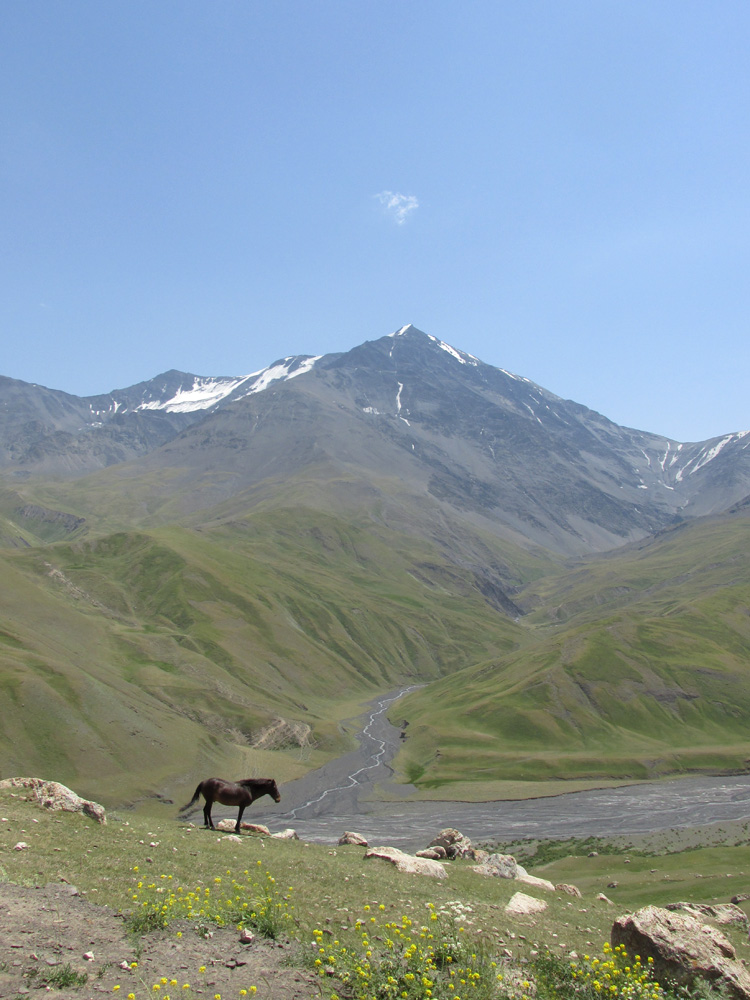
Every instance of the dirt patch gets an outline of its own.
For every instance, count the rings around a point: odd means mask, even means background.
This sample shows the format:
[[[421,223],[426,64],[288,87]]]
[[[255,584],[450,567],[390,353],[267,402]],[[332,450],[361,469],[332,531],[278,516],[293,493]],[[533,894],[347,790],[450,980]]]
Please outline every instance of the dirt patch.
[[[251,944],[242,944],[237,929],[214,928],[210,937],[202,937],[189,922],[174,922],[169,929],[135,937],[127,933],[123,917],[106,906],[97,906],[81,898],[73,886],[56,884],[33,888],[0,882],[0,998],[50,995],[61,1000],[85,1000],[109,993],[125,1000],[131,992],[139,1000],[146,997],[188,998],[192,996],[238,998],[242,989],[259,1000],[306,1000],[320,994],[316,976],[292,965],[293,946],[256,938]],[[63,984],[74,973],[87,977],[84,983]]]

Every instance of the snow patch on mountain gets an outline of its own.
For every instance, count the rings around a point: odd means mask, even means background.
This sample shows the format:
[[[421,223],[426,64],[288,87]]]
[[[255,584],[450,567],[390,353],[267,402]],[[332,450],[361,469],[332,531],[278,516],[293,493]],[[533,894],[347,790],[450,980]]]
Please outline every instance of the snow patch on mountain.
[[[676,481],[681,482],[684,475],[692,475],[712,461],[723,451],[725,447],[731,443],[740,441],[750,433],[750,431],[743,431],[727,435],[715,443],[705,447],[692,459],[682,468],[677,472],[675,477]]]
[[[181,388],[170,398],[166,400],[154,400],[141,403],[135,410],[163,410],[167,412],[186,413],[210,408],[225,398],[252,376],[230,379],[199,377],[195,377],[192,388],[186,389]]]
[[[428,334],[430,340],[460,363],[463,364],[469,364],[475,366],[479,364],[478,359],[464,352],[457,350],[450,345]]]
[[[288,357],[265,369],[246,377],[254,380],[250,388],[240,395],[244,396],[264,391],[273,381],[288,380],[310,371],[322,355],[311,357]]]
[[[170,397],[146,400],[132,408],[137,411],[158,410],[173,413],[187,413],[210,409],[231,397],[237,399],[266,390],[275,381],[288,380],[311,370],[321,356],[293,356],[285,358],[268,367],[245,376],[235,377],[208,377],[194,376],[190,387],[181,386]],[[110,412],[116,412],[121,403],[114,399]]]

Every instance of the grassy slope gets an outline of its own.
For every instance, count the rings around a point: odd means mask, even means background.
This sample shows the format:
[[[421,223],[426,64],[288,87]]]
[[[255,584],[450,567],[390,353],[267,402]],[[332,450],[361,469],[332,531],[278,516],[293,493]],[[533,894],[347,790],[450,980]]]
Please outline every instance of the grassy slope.
[[[460,787],[467,780],[481,784],[487,797],[493,797],[493,780],[634,779],[693,769],[746,769],[750,753],[747,719],[750,715],[750,564],[747,560],[750,518],[708,519],[665,534],[651,544],[591,560],[533,584],[519,599],[537,606],[527,623],[527,637],[518,649],[468,668],[412,695],[399,705],[399,715],[410,719],[409,738],[399,760],[402,774],[439,796],[464,795]]]
[[[3,774],[30,773],[54,777],[111,803],[189,785],[207,772],[272,772],[287,780],[342,749],[336,723],[365,700],[406,680],[429,680],[513,647],[519,627],[489,606],[473,587],[470,575],[447,565],[430,545],[303,508],[250,515],[198,531],[171,526],[4,552],[0,681],[9,707],[0,720],[0,738],[4,751]],[[249,742],[276,715],[310,724],[320,749],[302,758],[300,750],[274,755],[253,750]]]
[[[163,807],[163,818],[110,815],[105,827],[77,814],[45,812],[22,795],[0,789],[0,856],[0,880],[31,886],[63,881],[76,887],[87,900],[129,913],[136,908],[132,897],[139,881],[172,890],[179,886],[216,893],[233,876],[242,878],[243,869],[273,878],[281,893],[289,894],[294,916],[291,932],[304,947],[292,959],[302,962],[315,928],[325,928],[345,946],[357,949],[361,936],[354,929],[355,920],[362,920],[370,930],[374,953],[384,946],[383,922],[406,916],[416,924],[429,923],[429,905],[454,911],[460,900],[467,938],[479,934],[487,950],[525,961],[545,945],[564,957],[574,948],[579,954],[600,954],[616,916],[642,905],[686,901],[704,903],[727,902],[731,894],[744,890],[747,873],[747,826],[723,844],[650,856],[623,843],[569,844],[556,861],[544,864],[523,860],[529,872],[554,881],[576,884],[584,895],[580,899],[531,887],[511,880],[483,877],[472,870],[472,861],[448,862],[445,880],[399,873],[390,865],[377,860],[364,860],[362,849],[242,836],[240,843],[174,821],[173,810]],[[181,982],[201,983],[194,943],[202,940],[190,924],[184,928],[183,949],[175,953],[175,965],[158,970],[144,986],[137,977],[117,967],[102,967],[99,953],[88,966],[78,953],[69,959],[90,974],[91,982],[112,993],[114,984],[122,984],[122,994],[133,988],[139,997],[153,994],[150,984],[161,974],[170,976],[180,967]],[[531,919],[512,917],[503,911],[509,899],[519,889],[548,903],[548,911]],[[743,926],[723,926],[742,960],[750,953]],[[216,956],[216,945],[205,939],[207,959]],[[139,956],[139,939],[133,938],[129,959]],[[328,996],[339,984],[327,979],[323,995]],[[14,852],[12,846],[22,838],[29,849]],[[195,956],[194,965],[184,966],[185,955]],[[585,856],[592,846],[600,850],[596,857]],[[596,897],[603,891],[615,905]],[[269,996],[259,982],[257,996]]]
[[[574,785],[640,778],[693,768],[713,770],[743,768],[750,752],[744,724],[750,710],[748,517],[689,523],[647,544],[562,567],[550,558],[444,520],[438,507],[418,508],[395,481],[364,482],[342,470],[319,468],[281,486],[267,481],[204,510],[190,510],[190,485],[173,490],[179,471],[130,477],[124,465],[72,483],[33,483],[0,492],[0,529],[34,547],[5,550],[0,612],[0,682],[13,709],[0,720],[3,773],[45,773],[54,762],[57,776],[94,795],[94,781],[106,775],[112,803],[188,784],[207,771],[272,772],[287,780],[343,749],[337,723],[369,698],[408,679],[433,682],[397,708],[411,723],[398,768],[429,797],[488,798],[525,795],[525,781],[552,792],[561,778]],[[249,742],[276,715],[311,724],[319,750],[270,754],[251,749]],[[531,612],[518,626],[478,594],[476,565],[491,566],[499,579],[527,588],[514,598]],[[55,518],[18,521],[19,506],[28,503],[86,518],[66,543]],[[461,567],[446,552],[465,554]]]

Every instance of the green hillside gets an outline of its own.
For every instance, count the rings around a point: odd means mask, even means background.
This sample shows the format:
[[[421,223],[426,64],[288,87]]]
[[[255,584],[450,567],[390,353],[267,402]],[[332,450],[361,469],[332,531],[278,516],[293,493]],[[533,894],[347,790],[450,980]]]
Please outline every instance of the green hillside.
[[[304,508],[291,508],[197,529],[173,527],[125,532],[4,552],[0,672],[6,707],[0,720],[3,774],[47,773],[101,797],[104,777],[111,785],[110,802],[153,793],[168,794],[176,779],[209,771],[267,770],[269,751],[254,749],[255,741],[277,717],[310,727],[309,746],[292,746],[273,755],[273,772],[287,780],[345,748],[336,723],[366,700],[403,682],[428,681],[516,647],[521,629],[478,592],[472,572],[457,569],[429,544]]]
[[[492,797],[494,782],[519,781],[641,779],[694,770],[743,771],[750,767],[750,566],[750,517],[705,519],[663,534],[648,544],[584,561],[537,581],[518,596],[519,603],[535,608],[525,621],[526,638],[515,651],[472,665],[410,696],[399,704],[399,714],[410,720],[407,743],[400,757],[400,771],[427,793],[444,797],[467,794],[467,780]]]
[[[559,787],[652,777],[691,770],[744,770],[750,757],[750,562],[750,515],[698,519],[616,552],[570,562],[489,534],[478,524],[450,517],[435,499],[411,494],[397,478],[357,476],[352,469],[322,463],[283,483],[270,481],[224,496],[218,481],[209,507],[196,507],[192,476],[174,471],[130,474],[126,465],[67,483],[31,481],[0,491],[0,678],[5,708],[0,718],[1,774],[49,774],[111,805],[174,792],[207,773],[272,773],[287,781],[348,748],[340,724],[371,698],[407,683],[425,685],[394,708],[394,719],[409,721],[397,766],[399,776],[429,797],[488,798]],[[271,729],[287,734],[276,744],[266,738]]]

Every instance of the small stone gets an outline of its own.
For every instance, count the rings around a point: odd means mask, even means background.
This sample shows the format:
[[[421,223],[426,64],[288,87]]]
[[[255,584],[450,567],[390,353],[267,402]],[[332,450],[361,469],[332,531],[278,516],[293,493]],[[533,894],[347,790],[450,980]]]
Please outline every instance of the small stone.
[[[14,845],[14,850],[19,851],[23,850],[28,849],[29,845],[25,842],[21,841]]]
[[[255,939],[255,935],[250,931],[246,928],[243,928],[240,935],[240,942],[243,944],[252,944]]]
[[[87,961],[92,961],[94,960],[94,956],[93,952],[89,951],[89,952],[84,953],[82,957]]]

